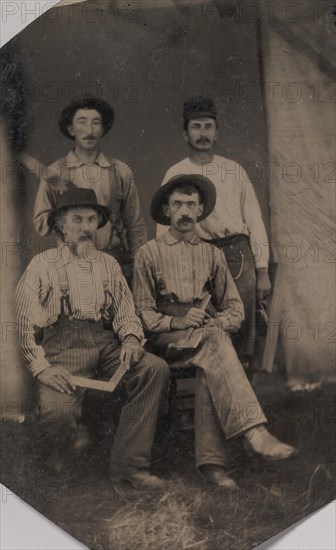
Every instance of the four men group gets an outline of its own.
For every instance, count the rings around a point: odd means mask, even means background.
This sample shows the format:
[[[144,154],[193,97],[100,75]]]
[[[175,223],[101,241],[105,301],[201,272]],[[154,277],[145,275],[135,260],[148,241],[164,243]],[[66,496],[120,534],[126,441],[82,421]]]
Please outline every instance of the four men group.
[[[148,242],[137,192],[130,169],[120,161],[107,159],[99,150],[99,139],[112,127],[114,116],[112,108],[103,100],[85,99],[73,103],[63,111],[59,122],[62,132],[74,141],[74,149],[64,158],[54,163],[41,183],[36,199],[34,219],[36,229],[41,236],[53,232],[57,239],[52,261],[42,253],[33,259],[20,280],[17,291],[17,307],[21,346],[32,373],[37,379],[39,394],[39,426],[51,439],[55,433],[65,434],[77,429],[81,421],[82,390],[76,387],[73,376],[108,379],[122,364],[128,369],[122,381],[127,397],[122,410],[111,454],[111,478],[129,481],[136,488],[160,489],[164,482],[149,473],[151,449],[161,397],[168,383],[169,369],[166,362],[182,356],[176,348],[189,330],[197,341],[195,348],[183,355],[184,366],[197,367],[195,406],[196,466],[205,480],[234,491],[238,486],[227,474],[227,440],[243,434],[247,446],[266,459],[286,459],[294,453],[294,448],[277,440],[265,428],[266,419],[232,345],[230,335],[238,331],[246,313],[252,317],[255,289],[261,298],[269,292],[266,256],[254,265],[249,240],[267,241],[258,204],[250,182],[223,182],[215,171],[226,159],[212,155],[217,133],[217,116],[213,102],[206,98],[195,98],[185,103],[185,122],[184,135],[190,147],[190,157],[170,170],[151,202],[151,216],[162,228],[159,237]],[[232,244],[240,259],[239,273],[232,276],[242,283],[238,293],[224,255]],[[39,345],[34,336],[35,327],[44,328],[43,342]],[[133,264],[133,298],[122,272],[130,279]],[[242,341],[253,344],[248,327]],[[154,353],[145,352],[145,334]],[[131,410],[136,413],[131,424],[127,421]]]

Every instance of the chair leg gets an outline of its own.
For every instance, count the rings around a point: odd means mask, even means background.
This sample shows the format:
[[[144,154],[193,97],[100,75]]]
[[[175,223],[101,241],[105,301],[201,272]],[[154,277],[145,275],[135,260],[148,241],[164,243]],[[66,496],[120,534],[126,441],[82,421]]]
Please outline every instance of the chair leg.
[[[176,424],[176,411],[177,389],[177,381],[175,376],[171,375],[169,391],[169,396],[168,401],[169,399],[168,414],[168,425],[169,435],[175,432]]]

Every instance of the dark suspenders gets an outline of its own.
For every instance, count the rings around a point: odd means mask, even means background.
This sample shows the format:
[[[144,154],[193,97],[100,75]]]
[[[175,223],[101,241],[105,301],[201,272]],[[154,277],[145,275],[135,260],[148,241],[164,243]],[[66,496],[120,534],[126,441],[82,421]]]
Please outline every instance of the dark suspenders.
[[[155,273],[155,277],[157,289],[158,290],[162,291],[166,289],[166,286],[163,277],[161,258],[161,252],[160,247],[157,240],[153,238],[153,240],[147,242],[146,245],[150,252],[154,267]]]
[[[68,278],[66,270],[66,263],[62,258],[56,262],[56,265],[59,276],[59,286],[61,294],[60,303],[60,312],[58,320],[70,319],[71,321],[73,314],[70,301],[69,288]]]
[[[61,293],[60,302],[60,313],[57,320],[62,320],[66,319],[73,320],[73,313],[71,305],[70,296],[69,281],[66,267],[69,263],[62,258],[56,262],[57,269],[59,276],[59,288]],[[101,257],[101,264],[103,272],[102,280],[104,292],[104,303],[100,309],[101,316],[104,323],[109,323],[111,319],[107,309],[111,306],[113,299],[110,289],[106,261],[103,255]]]
[[[163,276],[162,262],[161,260],[162,256],[161,247],[161,243],[156,238],[146,243],[146,246],[149,248],[154,267],[157,290],[161,292],[166,289],[166,285]],[[212,296],[214,296],[213,284],[210,275],[208,281],[209,290]],[[171,299],[171,301],[177,302],[178,300],[177,296],[173,292],[166,296]],[[201,246],[204,246],[203,242]]]

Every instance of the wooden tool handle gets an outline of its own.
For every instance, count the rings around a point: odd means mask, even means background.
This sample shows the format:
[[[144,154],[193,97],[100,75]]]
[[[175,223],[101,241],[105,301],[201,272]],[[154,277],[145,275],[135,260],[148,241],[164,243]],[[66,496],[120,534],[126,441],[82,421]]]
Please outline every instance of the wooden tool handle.
[[[198,307],[196,308],[199,309],[201,311],[205,311],[210,301],[211,297],[211,296],[208,292],[202,299]],[[185,335],[185,339],[189,339],[195,329],[195,327],[189,327],[186,332]]]
[[[205,311],[205,310],[209,303],[211,298],[211,296],[208,292],[202,299],[200,303],[198,308],[196,308],[202,310],[200,311]]]

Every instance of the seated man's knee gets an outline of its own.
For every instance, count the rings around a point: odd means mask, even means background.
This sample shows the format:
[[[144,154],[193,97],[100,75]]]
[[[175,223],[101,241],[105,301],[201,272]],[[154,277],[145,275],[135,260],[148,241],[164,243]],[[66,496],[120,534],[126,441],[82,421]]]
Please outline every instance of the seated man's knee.
[[[216,327],[206,327],[205,332],[205,340],[210,343],[217,346],[221,346],[223,344],[231,344],[231,338],[228,332],[227,332],[223,330],[219,327],[215,326]]]
[[[165,360],[151,353],[147,352],[144,355],[142,362],[153,374],[159,376],[164,380],[168,380],[170,372],[169,366]]]

